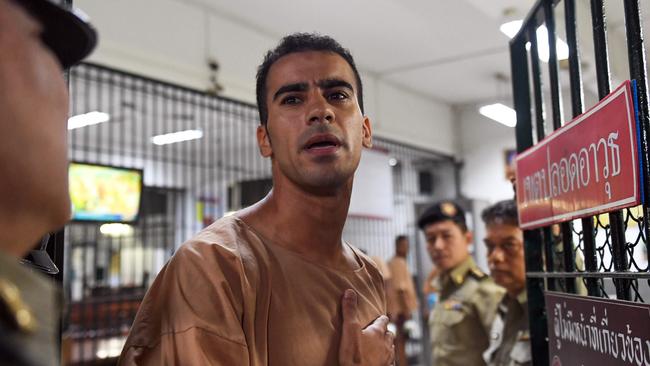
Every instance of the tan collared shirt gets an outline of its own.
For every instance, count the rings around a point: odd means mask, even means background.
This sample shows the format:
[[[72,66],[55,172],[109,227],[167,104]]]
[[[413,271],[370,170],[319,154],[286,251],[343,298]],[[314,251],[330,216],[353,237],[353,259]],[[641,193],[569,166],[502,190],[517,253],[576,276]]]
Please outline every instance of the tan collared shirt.
[[[345,289],[354,288],[359,295],[359,312],[362,325],[368,324],[385,312],[385,297],[381,275],[370,259],[354,248],[359,267],[356,271],[330,268],[308,260],[263,238],[239,218],[231,216],[217,221],[182,246],[158,275],[143,301],[120,358],[120,365],[215,365],[220,366],[309,365],[320,366],[338,364],[338,353],[342,321],[340,302]]]
[[[525,289],[515,299],[505,294],[500,304],[498,312],[491,331],[491,340],[489,348],[484,354],[484,358],[489,366],[530,366],[532,362],[529,328],[527,297]]]
[[[478,366],[485,365],[482,355],[489,345],[489,339],[490,329],[496,313],[497,307],[505,291],[494,283],[491,278],[481,271],[476,265],[472,258],[468,256],[466,260],[453,269],[440,275],[438,279],[439,300],[432,311],[429,320],[431,338],[433,366]]]
[[[388,268],[391,274],[390,284],[387,290],[387,300],[388,310],[393,316],[404,315],[409,315],[417,309],[418,303],[414,283],[405,258],[395,256],[388,263]]]

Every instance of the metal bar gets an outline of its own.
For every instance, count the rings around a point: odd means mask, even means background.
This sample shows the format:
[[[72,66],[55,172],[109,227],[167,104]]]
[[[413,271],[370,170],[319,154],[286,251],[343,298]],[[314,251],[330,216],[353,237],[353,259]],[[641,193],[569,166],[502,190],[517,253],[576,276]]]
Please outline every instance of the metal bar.
[[[592,0],[591,4],[594,46],[599,99],[603,99],[611,91],[610,76],[610,72],[607,41],[606,18],[604,4],[603,0]],[[628,264],[626,248],[625,229],[623,219],[623,215],[621,211],[616,211],[609,214],[612,245],[612,253],[615,271],[623,271],[627,270]],[[615,280],[617,296],[618,299],[631,300],[630,282],[627,280]]]
[[[517,36],[510,44],[514,104],[517,115],[516,133],[517,151],[522,152],[533,144],[532,125],[530,109],[531,105],[528,64],[526,46],[526,38]],[[548,349],[546,319],[544,295],[544,283],[543,279],[527,278],[526,282],[527,286],[530,331],[532,352],[535,356],[533,360],[533,366],[548,365]],[[542,271],[542,255],[541,251],[542,243],[541,232],[537,230],[526,230],[524,234],[526,269],[534,271]]]
[[[555,19],[553,11],[553,5],[552,0],[546,0],[544,3],[544,9],[545,21],[548,34],[549,52],[549,59],[548,64],[549,70],[552,113],[553,130],[560,128],[562,124],[562,117],[561,94],[559,84],[559,76],[557,54],[555,23]]]
[[[580,277],[591,278],[608,278],[631,279],[650,279],[650,273],[646,272],[631,272],[627,271],[623,272],[559,272],[549,273],[540,271],[538,272],[527,272],[526,275],[531,278],[561,278],[565,277],[576,278]]]
[[[545,134],[544,119],[544,103],[542,89],[543,89],[541,77],[540,63],[538,49],[538,44],[536,34],[536,27],[531,27],[528,34],[531,46],[531,55],[530,59],[531,63],[533,86],[533,91],[535,110],[535,121],[537,136],[537,140],[539,141],[544,138]]]
[[[555,272],[554,250],[553,236],[550,227],[545,227],[540,229],[543,242],[544,254],[544,258],[545,268],[547,272]],[[547,289],[551,291],[557,290],[557,283],[554,278],[549,278],[547,281]]]
[[[569,52],[569,70],[572,113],[573,118],[579,115],[583,112],[584,96],[582,81],[582,72],[580,64],[580,58],[579,45],[577,41],[577,24],[575,0],[564,0],[565,10],[565,21],[567,41]]]
[[[637,92],[638,114],[638,118],[640,126],[640,131],[642,170],[642,188],[645,195],[650,194],[650,119],[648,111],[648,87],[646,70],[647,70],[641,17],[641,13],[638,0],[626,0],[624,4],[626,36],[628,47],[628,58],[629,62],[630,78],[636,80]],[[650,253],[650,245],[648,242],[650,238],[650,203],[645,198],[643,208],[643,227],[645,234],[646,253]]]
[[[560,85],[559,84],[559,76],[557,56],[557,42],[555,20],[552,1],[547,0],[544,4],[544,10],[545,22],[548,35],[549,51],[549,62],[548,62],[550,81],[552,116],[552,122],[553,130],[560,128],[563,123]],[[572,271],[575,267],[575,263],[573,255],[572,230],[571,223],[561,223],[560,227],[563,250],[563,266],[566,271]],[[575,293],[575,280],[566,278],[564,281],[568,292]],[[547,241],[545,244],[555,247],[555,243]],[[552,250],[547,250],[548,255],[555,255]]]
[[[565,22],[567,41],[569,52],[569,68],[570,86],[572,110],[572,116],[576,117],[583,112],[583,99],[582,72],[580,64],[580,58],[579,45],[577,39],[577,24],[575,0],[565,0]],[[583,254],[585,258],[585,269],[589,271],[596,271],[597,267],[593,221],[592,216],[581,220],[583,236]],[[587,286],[588,294],[592,296],[599,296],[600,294],[597,281],[591,278],[587,278]],[[575,271],[575,260],[572,249],[571,261],[573,265],[571,268],[565,267],[566,271]],[[570,259],[565,256],[565,262]]]
[[[537,140],[540,141],[545,137],[545,118],[541,74],[538,47],[538,43],[536,29],[536,24],[528,28],[528,35],[531,46],[531,55],[530,59],[532,72],[533,88],[533,93],[535,105],[535,123],[537,136]],[[541,233],[544,249],[544,256],[546,263],[546,267],[547,271],[553,271],[553,256],[551,236],[549,228],[543,228]],[[546,283],[548,290],[556,290],[556,283],[555,279],[548,279]]]
[[[560,224],[562,242],[563,250],[563,266],[565,272],[571,272],[575,271],[575,262],[573,246],[573,226],[571,222],[567,222]],[[574,278],[568,277],[564,279],[567,292],[576,294],[576,282]]]

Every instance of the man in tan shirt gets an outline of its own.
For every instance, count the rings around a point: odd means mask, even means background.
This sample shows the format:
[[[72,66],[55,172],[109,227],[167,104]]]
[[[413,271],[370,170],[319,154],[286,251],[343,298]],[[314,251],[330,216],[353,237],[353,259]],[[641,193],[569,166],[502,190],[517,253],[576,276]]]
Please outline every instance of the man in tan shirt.
[[[361,81],[350,53],[329,37],[310,34],[294,34],[284,38],[276,48],[268,53],[257,72],[257,95],[261,124],[256,132],[261,155],[271,159],[274,188],[263,200],[231,217],[220,219],[183,245],[159,274],[144,299],[119,361],[124,365],[314,365],[389,365],[394,357],[393,336],[387,329],[383,283],[380,273],[368,257],[343,241],[341,237],[348,210],[354,173],[359,163],[362,147],[371,147],[371,127],[369,118],[363,114]]]
[[[472,242],[472,233],[468,230],[463,209],[453,201],[442,201],[428,208],[419,218],[418,225],[424,233],[427,243],[427,249],[435,265],[440,271],[435,287],[439,290],[439,299],[431,312],[429,321],[432,349],[432,364],[436,366],[484,366],[483,353],[488,347],[491,327],[499,302],[503,295],[503,289],[494,284],[490,277],[479,269],[470,255],[469,247]]]
[[[387,303],[389,316],[397,329],[395,342],[396,348],[396,357],[399,365],[407,365],[407,360],[405,348],[406,341],[408,337],[404,327],[406,321],[410,319],[413,311],[417,309],[418,303],[413,280],[406,260],[409,250],[409,243],[408,238],[404,235],[398,235],[395,241],[395,255],[387,264],[391,274],[391,278],[390,283],[387,289]]]

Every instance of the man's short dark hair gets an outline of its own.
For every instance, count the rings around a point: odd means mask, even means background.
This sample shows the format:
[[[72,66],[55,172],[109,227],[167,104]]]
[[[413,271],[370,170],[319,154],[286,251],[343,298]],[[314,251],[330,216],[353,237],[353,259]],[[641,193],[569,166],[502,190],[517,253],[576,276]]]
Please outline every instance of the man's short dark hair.
[[[399,245],[400,242],[404,240],[406,240],[409,238],[405,235],[398,235],[395,239],[395,244],[396,246]]]
[[[295,33],[286,36],[281,40],[277,47],[267,52],[262,63],[258,68],[256,78],[256,95],[261,124],[266,125],[268,118],[268,108],[266,102],[267,92],[266,83],[269,70],[274,63],[284,56],[294,53],[313,51],[331,52],[341,56],[350,66],[354,73],[358,90],[356,90],[358,103],[362,113],[364,114],[362,84],[361,79],[353,58],[348,49],[342,47],[337,41],[330,37],[312,33]]]
[[[504,224],[514,226],[519,226],[517,207],[514,200],[503,200],[483,210],[481,216],[486,226],[497,224]]]

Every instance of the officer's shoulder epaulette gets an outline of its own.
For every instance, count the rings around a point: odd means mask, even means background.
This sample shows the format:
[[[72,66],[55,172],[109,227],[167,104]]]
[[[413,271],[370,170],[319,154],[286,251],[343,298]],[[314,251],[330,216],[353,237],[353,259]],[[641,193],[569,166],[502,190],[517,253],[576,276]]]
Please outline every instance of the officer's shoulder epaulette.
[[[16,285],[7,279],[0,277],[0,317],[21,332],[26,333],[30,333],[34,331],[36,327],[36,319],[29,306],[23,302],[20,291]]]
[[[480,279],[488,278],[488,275],[486,274],[478,268],[474,267],[469,270],[470,275],[477,279],[482,280]]]

